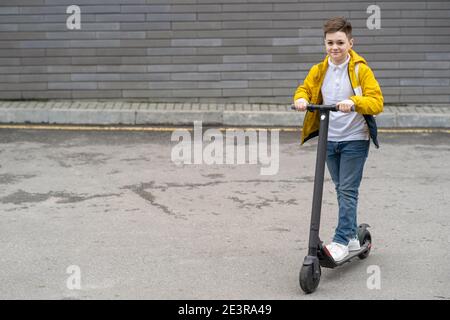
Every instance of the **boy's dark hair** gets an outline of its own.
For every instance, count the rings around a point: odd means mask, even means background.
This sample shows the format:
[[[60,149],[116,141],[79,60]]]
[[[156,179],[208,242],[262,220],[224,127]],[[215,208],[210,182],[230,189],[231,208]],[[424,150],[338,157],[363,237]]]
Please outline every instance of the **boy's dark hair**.
[[[343,17],[333,17],[335,18],[331,18],[325,22],[324,27],[323,25],[324,36],[325,38],[327,33],[333,33],[341,31],[345,33],[346,34],[348,39],[352,39],[352,27],[350,22],[348,21]]]

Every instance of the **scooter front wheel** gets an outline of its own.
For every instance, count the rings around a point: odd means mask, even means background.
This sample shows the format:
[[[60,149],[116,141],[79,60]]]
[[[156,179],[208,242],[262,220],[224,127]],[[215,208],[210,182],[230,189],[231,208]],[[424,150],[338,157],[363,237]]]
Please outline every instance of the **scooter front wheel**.
[[[317,288],[319,284],[320,280],[321,272],[320,266],[318,266],[318,275],[314,275],[313,265],[302,265],[300,272],[299,280],[301,289],[307,294],[314,292]]]

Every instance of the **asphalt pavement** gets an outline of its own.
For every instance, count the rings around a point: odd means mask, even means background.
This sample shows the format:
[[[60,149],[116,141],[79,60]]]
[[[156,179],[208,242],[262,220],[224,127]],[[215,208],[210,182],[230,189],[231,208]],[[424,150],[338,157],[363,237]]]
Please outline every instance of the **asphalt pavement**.
[[[270,138],[266,145],[274,154],[257,153],[257,163],[238,164],[237,158],[227,163],[226,147],[216,159],[222,158],[224,163],[207,164],[206,154],[194,165],[196,152],[212,146],[211,139],[196,147],[193,132],[179,131],[176,137],[169,131],[24,130],[0,129],[0,232],[1,236],[0,275],[0,299],[370,299],[450,299],[450,224],[448,191],[450,187],[450,146],[449,133],[380,133],[380,149],[371,148],[360,190],[358,220],[370,224],[374,247],[366,260],[357,260],[338,269],[323,269],[318,291],[306,296],[299,287],[298,275],[307,247],[317,139],[300,147],[298,131],[280,131],[278,145],[275,132],[266,132]],[[337,220],[337,206],[334,188],[326,171],[320,236],[326,243],[331,240]],[[192,138],[182,151],[191,150],[189,156],[180,152],[180,136]],[[210,131],[219,137],[227,138],[224,131]],[[272,171],[264,175],[262,169],[271,167]]]

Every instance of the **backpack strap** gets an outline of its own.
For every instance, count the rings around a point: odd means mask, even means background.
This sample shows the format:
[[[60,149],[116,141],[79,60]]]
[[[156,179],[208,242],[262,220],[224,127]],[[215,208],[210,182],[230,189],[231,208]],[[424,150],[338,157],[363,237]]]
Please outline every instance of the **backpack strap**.
[[[359,80],[359,74],[358,76],[359,70],[359,65],[361,64],[357,63],[355,65],[355,72],[358,86],[360,85]]]
[[[359,67],[360,63],[356,63],[355,66],[355,71],[357,83],[357,87],[353,89],[355,90],[356,95],[361,96],[362,96],[362,92],[361,85],[359,79],[358,72],[359,74]]]

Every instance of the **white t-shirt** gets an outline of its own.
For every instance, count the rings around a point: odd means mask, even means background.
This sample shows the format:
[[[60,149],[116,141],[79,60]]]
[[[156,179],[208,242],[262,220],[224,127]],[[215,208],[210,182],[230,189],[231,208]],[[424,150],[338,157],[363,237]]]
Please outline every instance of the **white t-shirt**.
[[[344,113],[339,111],[337,112],[330,112],[330,118],[328,134],[328,141],[334,141],[369,140],[369,132],[367,124],[363,116],[356,112]],[[345,62],[339,65],[332,64],[330,57],[328,60],[329,65],[325,76],[321,90],[324,104],[335,104],[347,99],[354,94],[348,75],[348,65],[350,58],[350,54]]]

